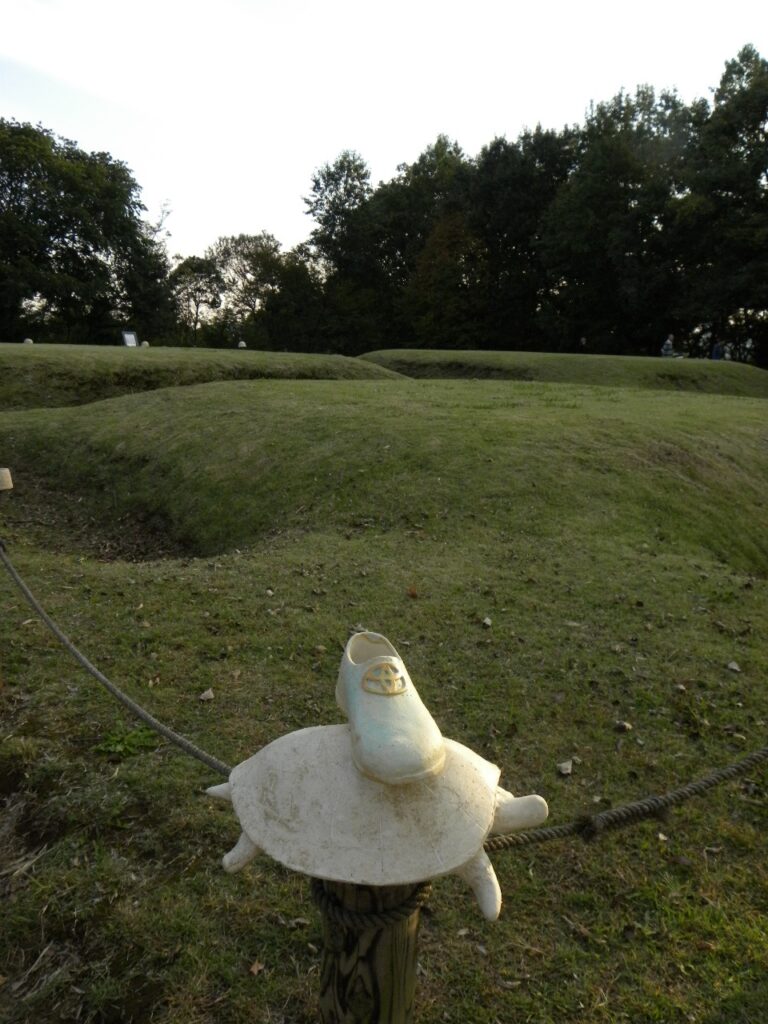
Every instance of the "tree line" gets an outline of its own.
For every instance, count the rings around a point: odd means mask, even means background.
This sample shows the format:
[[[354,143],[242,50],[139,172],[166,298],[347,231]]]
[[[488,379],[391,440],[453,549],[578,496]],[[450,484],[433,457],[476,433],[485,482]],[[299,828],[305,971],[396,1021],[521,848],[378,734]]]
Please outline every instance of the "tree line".
[[[496,137],[474,157],[442,135],[411,164],[401,164],[392,180],[374,186],[363,156],[349,150],[315,171],[304,203],[315,224],[306,242],[287,252],[269,233],[221,237],[201,255],[170,260],[160,224],[146,223],[138,186],[125,165],[106,154],[87,154],[43,128],[0,119],[0,340],[18,340],[27,332],[45,340],[113,342],[120,324],[163,343],[358,353],[384,347],[484,348],[655,354],[671,332],[679,349],[704,357],[716,340],[736,355],[768,366],[768,63],[749,45],[728,62],[712,97],[685,104],[675,92],[643,87],[591,106],[581,125],[523,131],[514,141]]]

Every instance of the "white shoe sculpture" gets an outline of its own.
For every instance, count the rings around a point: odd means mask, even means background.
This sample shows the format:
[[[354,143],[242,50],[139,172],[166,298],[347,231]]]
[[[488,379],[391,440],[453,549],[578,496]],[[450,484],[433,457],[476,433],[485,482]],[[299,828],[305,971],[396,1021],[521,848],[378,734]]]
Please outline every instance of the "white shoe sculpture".
[[[209,788],[208,793],[232,802],[243,831],[238,843],[222,860],[229,873],[242,868],[261,850],[289,868],[320,878],[363,885],[386,886],[420,882],[453,872],[468,882],[486,919],[497,919],[502,899],[495,873],[483,846],[487,836],[538,826],[548,817],[546,801],[535,795],[517,798],[497,785],[501,770],[462,745],[444,738],[420,698],[394,647],[378,633],[355,633],[344,650],[336,692],[338,702],[349,718],[351,724],[309,728],[285,735],[234,768],[227,783]]]
[[[336,691],[336,702],[349,719],[354,763],[364,775],[384,783],[395,785],[419,781],[437,775],[443,769],[446,757],[444,740],[433,718],[422,702],[397,652],[387,639],[377,633],[361,632],[351,638],[343,654]]]

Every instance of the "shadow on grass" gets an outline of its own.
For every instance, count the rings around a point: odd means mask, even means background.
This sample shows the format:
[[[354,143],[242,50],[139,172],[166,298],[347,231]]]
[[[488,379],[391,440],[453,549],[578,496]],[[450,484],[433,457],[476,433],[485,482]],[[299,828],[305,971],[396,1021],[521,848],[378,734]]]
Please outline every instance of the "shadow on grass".
[[[753,982],[746,988],[726,999],[708,1016],[702,1020],[701,1024],[760,1024],[768,1018],[768,979],[762,979]]]

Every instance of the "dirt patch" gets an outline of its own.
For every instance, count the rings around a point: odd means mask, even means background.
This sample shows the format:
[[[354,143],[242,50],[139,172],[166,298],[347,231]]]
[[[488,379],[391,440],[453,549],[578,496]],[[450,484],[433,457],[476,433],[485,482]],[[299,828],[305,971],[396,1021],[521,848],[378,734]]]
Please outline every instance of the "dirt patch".
[[[437,362],[395,361],[389,366],[402,375],[420,379],[455,379],[510,380],[533,381],[537,379],[535,373],[530,367],[514,365],[502,366],[456,360]]]
[[[11,552],[14,543],[22,541],[49,551],[88,556],[101,561],[120,561],[137,562],[186,556],[190,552],[170,537],[158,519],[127,514],[108,521],[84,498],[74,499],[66,493],[51,488],[40,480],[27,478],[22,482],[16,480],[14,490],[4,497],[0,505],[0,536],[8,545]]]

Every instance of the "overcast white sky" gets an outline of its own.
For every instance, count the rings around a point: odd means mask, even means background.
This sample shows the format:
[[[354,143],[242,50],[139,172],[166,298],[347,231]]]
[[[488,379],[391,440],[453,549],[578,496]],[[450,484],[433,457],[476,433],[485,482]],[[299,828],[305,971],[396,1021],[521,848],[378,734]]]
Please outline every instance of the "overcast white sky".
[[[131,167],[152,221],[167,201],[170,253],[200,254],[221,235],[268,230],[287,248],[305,239],[313,226],[300,197],[309,194],[311,172],[346,149],[356,149],[370,165],[374,183],[392,178],[399,163],[413,161],[441,132],[458,141],[470,156],[500,134],[513,140],[525,126],[557,127],[582,121],[590,100],[603,100],[640,83],[676,89],[686,101],[711,94],[727,61],[748,41],[768,57],[768,6],[764,0],[736,0],[712,5],[698,0],[644,0],[633,4],[599,0],[377,0],[13,0],[0,0],[0,116],[44,125],[88,150],[107,151]]]

